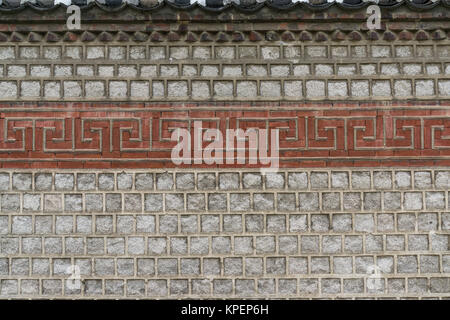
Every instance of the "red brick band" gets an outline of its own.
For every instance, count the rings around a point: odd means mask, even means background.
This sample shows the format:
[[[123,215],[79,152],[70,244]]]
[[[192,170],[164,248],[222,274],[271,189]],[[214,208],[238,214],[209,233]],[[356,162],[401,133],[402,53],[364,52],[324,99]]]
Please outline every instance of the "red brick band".
[[[2,106],[0,110],[0,162],[2,167],[83,168],[155,168],[176,167],[171,158],[171,151],[177,142],[170,141],[171,133],[175,128],[188,129],[193,135],[194,121],[200,121],[203,129],[216,128],[225,135],[226,129],[280,129],[280,167],[308,167],[399,166],[450,165],[450,109],[444,106],[420,107],[377,107],[365,108],[357,107],[328,109],[321,107],[301,107],[293,105],[281,108],[271,107],[238,108],[187,106],[158,106],[146,108],[121,107],[105,108],[93,104],[88,107],[82,106],[61,108]],[[207,165],[203,163],[183,166],[210,167],[257,167],[262,165],[237,164]],[[204,141],[203,148],[211,142]]]

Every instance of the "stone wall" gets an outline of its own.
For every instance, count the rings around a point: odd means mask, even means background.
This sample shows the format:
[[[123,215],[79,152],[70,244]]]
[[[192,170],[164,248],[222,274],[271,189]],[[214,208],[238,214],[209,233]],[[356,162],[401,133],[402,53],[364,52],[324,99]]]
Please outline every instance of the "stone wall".
[[[390,43],[381,40],[377,44],[337,42],[307,44],[271,42],[262,41],[257,43],[247,42],[240,44],[157,44],[144,45],[135,42],[105,45],[101,43],[83,44],[36,45],[32,43],[25,44],[0,46],[0,69],[2,77],[0,84],[0,100],[47,101],[95,101],[101,100],[162,101],[230,101],[256,101],[341,100],[345,99],[354,100],[438,99],[448,97],[450,90],[450,45],[446,42],[430,42],[426,43],[414,41]]]
[[[349,11],[335,4],[319,13],[297,6],[286,12],[264,6],[250,14],[231,7],[219,13],[197,7],[180,11],[171,5],[145,11],[124,7],[119,15],[93,5],[82,14],[82,31],[65,30],[65,7],[49,12],[26,7],[23,11],[0,13],[0,161],[0,298],[213,298],[442,299],[450,297],[450,139],[450,52],[448,8],[441,3],[420,12],[402,4],[385,13],[382,30],[373,31],[365,29],[365,8]],[[263,175],[257,165],[175,165],[170,158],[172,130],[178,126],[191,130],[194,121],[201,121],[205,128],[280,128],[280,171]]]
[[[1,213],[0,220],[1,246],[0,271],[2,296],[17,297],[153,297],[162,298],[193,297],[285,297],[294,298],[327,297],[439,297],[448,295],[450,265],[449,242],[450,218],[449,206],[450,170],[437,168],[433,170],[416,169],[374,170],[287,170],[262,176],[259,171],[238,170],[164,171],[159,170],[127,171],[25,171],[1,172]],[[84,285],[78,290],[65,287],[69,265],[79,266]]]

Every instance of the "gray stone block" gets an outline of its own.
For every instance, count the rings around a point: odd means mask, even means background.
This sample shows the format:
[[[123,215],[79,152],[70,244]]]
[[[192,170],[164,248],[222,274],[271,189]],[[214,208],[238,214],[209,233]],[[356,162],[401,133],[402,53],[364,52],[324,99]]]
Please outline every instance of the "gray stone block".
[[[86,280],[84,284],[84,294],[88,296],[92,296],[101,295],[103,291],[103,285],[102,280],[96,279],[88,279],[90,280]]]
[[[205,211],[205,205],[206,207],[205,199],[205,195],[203,194],[187,194],[187,210],[190,211]]]
[[[163,194],[145,194],[144,199],[144,210],[147,212],[161,212],[163,209]]]
[[[342,252],[342,240],[341,236],[323,236],[322,241],[322,252],[325,253],[329,254],[334,253],[338,253]]]
[[[325,294],[336,294],[341,292],[341,284],[340,279],[326,278],[322,278],[321,281],[321,292]]]
[[[363,237],[358,235],[346,235],[344,241],[344,248],[345,252],[354,253],[362,253],[363,251]]]
[[[289,236],[285,235],[287,236],[280,236],[278,240],[279,246],[279,253],[282,254],[297,254],[298,252],[298,241],[297,236]]]
[[[293,173],[288,173],[288,188],[291,189],[296,189],[303,190],[308,188],[308,174],[305,172],[291,172]],[[284,182],[284,176],[283,178],[283,184]],[[281,184],[280,181],[279,184]]]
[[[361,194],[358,192],[347,192],[343,193],[343,209],[346,211],[354,211],[361,210]]]
[[[61,295],[62,291],[62,281],[60,280],[59,280],[46,279],[42,280],[42,294],[45,295],[53,296],[57,295]]]
[[[352,188],[355,189],[370,189],[371,185],[371,177],[370,172],[364,171],[353,171],[351,176],[352,184]]]
[[[147,291],[149,296],[166,296],[168,295],[168,291],[167,280],[163,279],[156,279],[154,280],[152,279],[148,281],[147,287]]]
[[[289,218],[289,231],[292,232],[299,232],[306,231],[308,228],[307,215],[305,214],[303,215],[290,215]]]
[[[239,189],[240,184],[239,183],[239,174],[237,173],[223,173],[219,174],[219,189],[224,190],[234,190]]]
[[[333,260],[333,272],[336,274],[352,274],[353,272],[353,262],[352,257],[334,257]]]
[[[411,186],[411,172],[407,171],[399,171],[395,172],[395,184],[396,188],[410,188]]]
[[[348,172],[332,172],[331,177],[331,187],[334,188],[340,188],[338,189],[348,188],[349,182]]]
[[[176,238],[171,238],[170,241],[170,249],[172,254],[186,254],[188,250],[187,239],[186,237],[178,237]]]
[[[148,238],[148,253],[151,255],[162,255],[167,253],[167,239],[163,237],[156,237],[152,238]]]
[[[346,293],[350,293],[354,294],[363,293],[364,291],[364,280],[362,279],[344,279],[343,282],[343,292]]]
[[[341,209],[341,200],[340,193],[334,192],[325,192],[323,193],[322,194],[322,209],[328,211],[340,211]]]
[[[238,215],[224,215],[222,225],[223,223],[223,231],[228,232],[242,233],[243,227],[242,216],[237,214]]]
[[[173,215],[167,215],[163,216],[160,216],[159,221],[159,232],[162,233],[176,233],[178,230],[178,221],[177,216]]]
[[[283,215],[270,215],[266,217],[266,228],[267,232],[282,233],[286,232],[286,217]]]
[[[432,183],[431,172],[427,171],[417,171],[415,172],[414,173],[414,184],[415,188],[420,189],[432,188]]]
[[[105,203],[106,211],[109,212],[121,212],[122,210],[122,194],[118,193],[107,193],[105,196]]]
[[[364,210],[371,211],[377,210],[377,211],[381,209],[381,193],[379,192],[365,192],[364,195]]]
[[[397,259],[397,272],[400,273],[417,273],[418,269],[418,265],[417,256],[411,255],[407,255],[403,256],[398,256]]]
[[[355,214],[355,219],[354,223],[355,227],[355,231],[360,232],[373,232],[374,230],[374,216],[371,214]]]
[[[109,191],[114,190],[115,183],[114,178],[114,174],[110,173],[100,173],[98,176],[98,186],[99,190],[105,191]]]
[[[295,194],[293,193],[278,193],[277,196],[277,210],[280,211],[295,211],[296,209],[296,203]]]
[[[249,258],[245,258],[245,272],[246,276],[255,276],[262,275],[263,273],[263,260],[262,258],[254,257],[247,257]]]
[[[184,194],[179,193],[175,194],[168,193],[170,194],[165,194],[165,205],[166,211],[184,211]]]
[[[142,199],[141,194],[135,194],[125,193],[124,196],[124,212],[142,212]]]
[[[262,178],[261,174],[257,173],[244,173],[242,176],[242,181],[244,190],[245,189],[261,189],[262,187]]]
[[[300,211],[318,211],[319,209],[319,195],[320,194],[311,192],[309,193],[300,193],[298,194],[299,198],[299,207]]]
[[[137,173],[135,176],[135,186],[136,190],[153,190],[153,174],[149,173]]]
[[[239,237],[234,237],[234,253],[240,255],[245,255],[252,254],[254,250],[253,242],[253,238],[251,237],[245,237],[241,236]]]
[[[160,174],[156,174],[156,184],[157,190],[172,190],[174,186],[173,175],[168,173],[158,173]]]
[[[423,194],[419,192],[404,192],[403,206],[405,210],[421,210],[423,207]]]
[[[224,270],[223,271],[225,276],[239,276],[243,274],[243,263],[242,258],[232,257],[228,257],[230,258],[224,258],[223,261],[223,266]]]
[[[232,293],[233,289],[233,281],[230,279],[214,279],[213,282],[213,292],[214,294],[223,295],[229,295]]]
[[[96,189],[96,174],[94,173],[78,173],[77,176],[77,190],[82,191],[91,191]]]
[[[133,186],[133,178],[132,174],[131,174],[123,172],[118,174],[117,175],[117,189],[120,190],[131,190]]]
[[[211,292],[211,281],[208,279],[193,279],[191,282],[191,289],[193,294],[196,295],[209,295]]]
[[[200,190],[214,190],[216,187],[216,177],[214,173],[198,173],[197,176],[197,188]]]
[[[113,221],[113,216],[96,216],[95,223],[95,232],[99,234],[109,234],[113,233],[114,228]]]
[[[370,253],[375,252],[379,252],[383,251],[383,237],[384,236],[380,235],[367,234],[365,237],[365,248],[366,252]]]
[[[193,190],[195,187],[195,183],[194,174],[192,173],[177,173],[176,176],[176,188],[182,190]]]
[[[215,275],[220,275],[221,269],[221,263],[219,258],[204,258],[203,261],[203,268],[202,268],[204,276]]]
[[[266,188],[269,189],[284,189],[285,185],[285,175],[282,173],[267,173],[265,176],[265,180]]]
[[[405,239],[404,235],[386,235],[386,250],[391,251],[404,251],[405,249]]]
[[[77,216],[76,221],[76,232],[79,233],[90,234],[92,231],[92,217],[88,216]]]
[[[65,206],[64,210],[67,212],[80,212],[83,210],[82,195],[80,194],[65,194],[64,197],[64,206]]]
[[[249,211],[250,209],[250,194],[244,193],[234,193],[230,194],[230,210],[233,211]]]
[[[27,193],[23,194],[23,210],[26,211],[32,211],[36,212],[41,210],[41,195],[39,194],[32,194]]]
[[[140,276],[150,276],[155,274],[155,261],[154,259],[142,258],[138,258],[137,261],[137,275]]]
[[[198,224],[198,220],[196,215],[182,215],[180,218],[180,222],[181,232],[184,233],[195,233],[199,231]]]
[[[19,212],[20,208],[20,195],[18,194],[2,194],[1,197],[1,211],[6,213],[9,212]]]
[[[54,185],[55,183],[55,190],[62,191],[72,191],[74,188],[74,174],[58,173],[56,173],[54,178],[55,180]]]
[[[297,280],[295,279],[279,279],[278,282],[278,290],[279,294],[285,295],[283,294],[289,295],[296,294],[297,292]]]
[[[387,210],[396,210],[401,208],[401,193],[399,192],[385,192],[383,193],[384,199],[384,209]]]
[[[128,237],[128,242],[127,251],[129,255],[141,255],[145,254],[146,245],[145,242],[145,238],[143,237]]]
[[[315,232],[327,232],[330,228],[329,216],[324,214],[317,214],[315,215],[311,215],[311,230]]]
[[[352,229],[352,218],[351,214],[333,214],[332,217],[332,230],[335,232],[342,232],[351,231]]]
[[[439,256],[437,255],[421,255],[420,258],[420,272],[423,273],[439,273],[440,271]]]
[[[30,173],[13,173],[12,176],[12,184],[13,190],[23,191],[27,191],[32,189],[32,174]]]
[[[438,226],[438,215],[435,213],[422,213],[418,215],[417,223],[419,232],[420,231],[430,231],[437,230]]]
[[[215,254],[226,254],[231,252],[231,239],[230,237],[222,236],[215,236],[217,237],[212,237],[212,253]]]
[[[32,232],[33,227],[32,222],[32,216],[13,216],[12,219],[12,227],[11,225],[12,234],[31,234]]]
[[[208,194],[208,210],[213,211],[226,211],[227,207],[227,196],[225,193],[221,194],[215,193],[212,193]]]
[[[426,208],[429,209],[444,209],[445,207],[445,193],[443,192],[425,192],[425,200]]]
[[[88,212],[103,212],[103,194],[91,194],[87,193],[86,195],[85,193],[85,211]]]
[[[266,260],[266,274],[273,275],[282,275],[286,274],[286,259],[283,257],[267,257]]]
[[[274,194],[270,193],[255,193],[254,195],[253,193],[253,198],[254,210],[257,211],[269,211],[274,210]]]
[[[392,187],[392,173],[388,171],[375,171],[373,174],[373,184],[375,189],[384,189],[382,190],[391,189]]]
[[[69,234],[73,232],[73,217],[71,216],[56,216],[55,222],[55,226],[56,234]]]
[[[450,189],[450,171],[436,171],[435,174],[435,187],[438,188],[446,189]]]
[[[105,294],[108,295],[122,296],[124,293],[124,281],[122,280],[111,280],[107,279],[109,280],[105,280]]]
[[[220,216],[218,215],[205,215],[201,216],[201,228],[202,232],[208,233],[209,232],[219,232],[220,230]]]
[[[377,230],[380,232],[387,232],[394,231],[395,227],[395,223],[394,214],[384,214],[381,213],[377,214]]]
[[[0,173],[0,191],[8,191],[10,188],[10,177],[9,173]]]
[[[301,236],[301,252],[304,253],[319,253],[320,244],[319,241],[319,236]]]
[[[326,172],[313,172],[310,174],[310,178],[311,188],[318,189],[327,189],[329,185],[328,184],[328,173]]]

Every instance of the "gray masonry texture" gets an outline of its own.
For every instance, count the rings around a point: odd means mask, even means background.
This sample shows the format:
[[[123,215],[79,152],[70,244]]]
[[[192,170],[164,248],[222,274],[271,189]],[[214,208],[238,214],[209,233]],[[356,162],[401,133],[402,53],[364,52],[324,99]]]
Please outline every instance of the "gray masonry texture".
[[[0,45],[0,100],[91,101],[105,100],[116,101],[169,101],[236,100],[288,101],[305,100],[389,100],[419,98],[423,100],[449,97],[450,83],[448,79],[450,71],[450,52],[448,44],[426,44],[409,40],[407,45],[398,43],[360,44],[342,41],[323,44],[291,43],[226,44],[158,44],[144,45],[139,43],[123,45],[103,44],[88,45],[68,44],[49,45],[21,44]],[[47,59],[49,50],[53,59]]]
[[[159,171],[92,171],[87,170],[51,171],[1,170],[0,175],[0,298],[96,298],[132,297],[158,299],[196,297],[276,298],[446,298],[450,297],[450,171],[446,169],[360,169],[330,170],[284,170],[263,175],[258,171],[233,170]],[[74,288],[69,281],[74,267],[79,272],[80,286]]]
[[[361,167],[350,158],[327,163],[327,148],[318,147],[318,160],[338,167],[283,169],[263,175],[258,169],[217,168],[187,169],[141,169],[141,162],[125,157],[120,169],[69,169],[64,162],[39,162],[33,155],[21,169],[8,169],[11,162],[2,161],[0,171],[0,299],[187,299],[191,298],[216,299],[450,299],[450,167],[419,167],[422,161],[393,161],[398,167]],[[156,4],[154,0],[142,0],[137,7],[108,7],[113,1],[100,8],[95,3],[82,10],[82,30],[69,31],[66,26],[66,7],[11,9],[5,0],[0,8],[0,102],[5,110],[27,107],[33,119],[33,111],[53,110],[75,112],[101,108],[121,118],[121,111],[138,110],[159,112],[161,105],[186,115],[186,122],[215,110],[242,110],[242,116],[264,106],[268,127],[287,106],[296,112],[316,110],[324,117],[340,117],[334,111],[361,112],[392,109],[392,115],[435,108],[448,113],[450,90],[450,29],[448,3],[422,4],[417,1],[382,5],[382,30],[366,30],[366,4],[324,4],[317,0],[284,6],[282,1],[272,1],[267,5],[241,0],[239,5],[252,4],[246,8],[202,9],[198,7],[175,9],[179,2],[141,10],[144,3]],[[448,127],[436,119],[432,138],[415,125],[399,124],[395,141],[402,145],[410,134],[436,143],[436,159],[448,159]],[[400,160],[404,152],[421,152],[417,144],[398,153],[383,141],[372,141],[368,120],[366,133],[352,143],[374,143],[395,160]],[[52,149],[52,144],[69,143],[71,127],[61,137],[38,121],[50,144],[44,154],[54,152],[54,159],[63,160],[67,156]],[[2,127],[3,152],[30,128]],[[323,127],[315,132],[307,131],[325,144],[335,128]],[[115,135],[120,141],[104,141],[105,145],[140,140],[126,130]],[[101,131],[91,127],[73,144],[84,144]],[[42,140],[24,143],[24,154],[33,150]],[[101,168],[108,168],[109,159],[95,158]],[[174,127],[161,125],[164,140]],[[295,143],[294,134],[281,139]],[[23,111],[10,119],[28,117]],[[186,113],[191,103],[198,109]],[[306,165],[302,160],[291,167]],[[6,124],[5,111],[0,116]],[[425,162],[433,164],[432,155]]]

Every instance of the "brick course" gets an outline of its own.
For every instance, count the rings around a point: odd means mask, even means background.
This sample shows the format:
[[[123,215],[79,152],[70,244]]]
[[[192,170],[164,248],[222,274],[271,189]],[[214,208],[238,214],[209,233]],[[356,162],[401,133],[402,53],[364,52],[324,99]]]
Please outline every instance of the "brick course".
[[[383,42],[376,44],[358,43],[341,41],[321,44],[296,43],[194,44],[145,44],[139,43],[122,45],[73,43],[67,44],[37,45],[33,43],[0,46],[0,67],[1,81],[0,100],[47,101],[96,101],[100,100],[121,101],[209,101],[227,101],[332,100],[392,100],[416,98],[422,100],[445,99],[449,96],[450,46],[443,42],[425,44],[417,41],[410,41],[406,44]]]
[[[173,167],[171,160],[171,151],[177,142],[170,140],[172,128],[179,127],[188,129],[194,140],[194,122],[200,122],[203,128],[218,128],[226,138],[226,129],[244,129],[255,128],[280,130],[280,165],[284,167],[337,166],[363,166],[370,162],[375,166],[390,164],[404,166],[406,160],[411,165],[420,160],[430,163],[448,163],[450,146],[447,133],[450,132],[450,120],[447,106],[426,106],[420,105],[408,107],[393,105],[388,107],[379,105],[370,107],[356,105],[344,107],[337,105],[290,104],[278,106],[240,106],[193,104],[187,105],[171,104],[160,105],[124,104],[119,109],[103,104],[48,104],[37,108],[31,104],[24,108],[20,106],[14,107],[3,105],[4,110],[0,119],[0,128],[3,133],[0,140],[0,156],[3,166],[20,168],[38,165],[42,168],[78,163],[79,167],[111,168],[124,166],[159,167]],[[247,151],[245,163],[216,164],[223,167],[246,167],[249,163]],[[205,140],[202,147],[206,147],[210,143]],[[192,166],[204,167],[203,163]],[[63,111],[69,107],[72,111]]]

